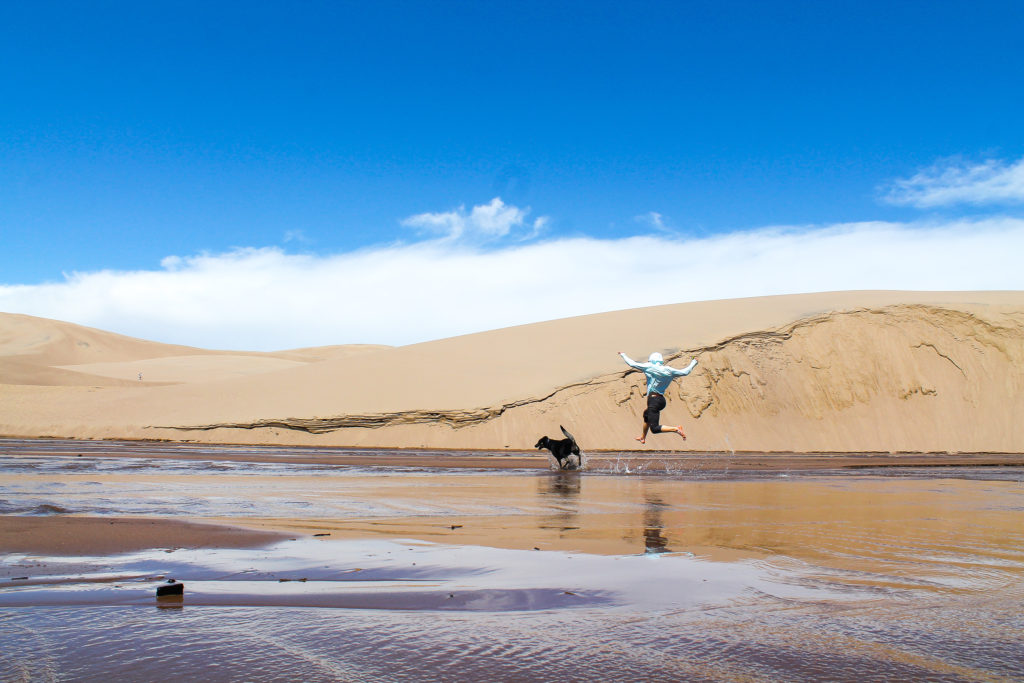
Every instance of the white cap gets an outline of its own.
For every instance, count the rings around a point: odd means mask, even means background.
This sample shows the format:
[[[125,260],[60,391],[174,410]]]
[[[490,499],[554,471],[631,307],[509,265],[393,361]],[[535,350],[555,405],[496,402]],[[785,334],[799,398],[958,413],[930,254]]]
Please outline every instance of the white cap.
[[[649,357],[649,362],[662,362],[663,360],[662,354],[658,352],[652,352]]]

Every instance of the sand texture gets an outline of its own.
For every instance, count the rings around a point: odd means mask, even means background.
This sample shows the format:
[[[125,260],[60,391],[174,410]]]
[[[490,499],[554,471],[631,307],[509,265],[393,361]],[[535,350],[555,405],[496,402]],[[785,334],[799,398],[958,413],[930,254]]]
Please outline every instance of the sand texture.
[[[660,450],[699,451],[1024,453],[1024,332],[1024,292],[875,292],[826,293],[678,304],[578,317],[399,347],[355,345],[265,353],[213,351],[155,343],[29,316],[0,314],[0,436],[143,439],[337,446],[530,450],[540,435],[557,436],[560,423],[574,433],[585,450]],[[621,363],[619,349],[640,361],[655,349],[680,368],[696,356],[697,370],[672,384],[662,423],[683,425],[689,437],[685,442],[674,434],[653,435],[643,447],[635,441],[644,404],[644,376]]]

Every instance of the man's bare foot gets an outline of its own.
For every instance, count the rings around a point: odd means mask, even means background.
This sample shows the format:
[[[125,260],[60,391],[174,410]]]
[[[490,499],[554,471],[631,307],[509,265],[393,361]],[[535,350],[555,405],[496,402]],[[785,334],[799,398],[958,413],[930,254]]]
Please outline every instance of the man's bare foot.
[[[645,444],[645,438],[643,437],[635,437],[635,440],[639,441],[641,444]]]

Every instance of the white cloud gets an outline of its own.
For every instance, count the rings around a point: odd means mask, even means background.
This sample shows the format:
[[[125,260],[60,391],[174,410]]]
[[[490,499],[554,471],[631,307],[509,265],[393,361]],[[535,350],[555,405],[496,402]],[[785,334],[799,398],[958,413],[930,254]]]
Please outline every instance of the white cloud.
[[[470,241],[481,242],[495,240],[509,235],[513,230],[527,227],[526,216],[531,212],[529,208],[521,209],[512,205],[506,205],[499,197],[495,197],[488,204],[474,206],[468,213],[463,205],[452,211],[440,213],[422,213],[403,219],[402,225],[424,229],[449,241]],[[548,222],[548,217],[542,216],[534,220],[532,225],[533,235],[539,232]]]
[[[144,338],[214,348],[266,350],[343,343],[402,344],[580,314],[687,301],[815,291],[859,289],[959,290],[1024,289],[1018,254],[1024,253],[1024,220],[1007,217],[939,224],[870,222],[806,228],[772,228],[694,239],[649,236],[620,239],[560,239],[487,249],[442,239],[322,256],[289,254],[274,247],[186,257],[168,257],[156,271],[74,273],[58,284],[0,286],[0,310],[60,319]],[[496,222],[503,205],[495,205],[491,215]]]
[[[914,206],[920,208],[931,208],[956,204],[990,204],[1024,202],[1024,157],[1015,163],[1007,164],[996,159],[977,164],[949,161],[935,165],[916,174],[910,178],[895,181],[886,193],[885,200],[893,204]]]

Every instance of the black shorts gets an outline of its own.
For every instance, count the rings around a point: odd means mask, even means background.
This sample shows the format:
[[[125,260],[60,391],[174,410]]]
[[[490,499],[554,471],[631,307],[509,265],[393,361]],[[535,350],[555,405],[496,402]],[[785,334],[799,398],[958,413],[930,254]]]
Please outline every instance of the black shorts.
[[[660,412],[666,407],[667,403],[663,395],[655,393],[649,393],[647,397],[647,408],[643,414],[644,422],[649,426],[651,433],[660,433],[661,429],[660,420]]]

